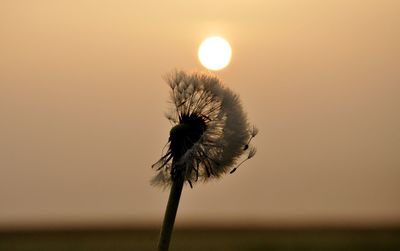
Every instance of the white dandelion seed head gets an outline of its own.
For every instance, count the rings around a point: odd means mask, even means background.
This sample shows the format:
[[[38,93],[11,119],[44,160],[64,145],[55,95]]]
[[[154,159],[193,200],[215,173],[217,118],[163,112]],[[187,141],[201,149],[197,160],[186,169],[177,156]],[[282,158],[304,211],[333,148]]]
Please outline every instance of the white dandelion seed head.
[[[221,80],[216,76],[209,73],[174,71],[165,78],[171,89],[170,94],[171,110],[165,115],[175,126],[171,129],[168,146],[168,151],[153,166],[158,172],[151,182],[156,185],[167,186],[171,184],[175,175],[180,175],[192,186],[193,182],[200,180],[205,181],[212,177],[217,178],[230,171],[244,153],[248,152],[247,160],[255,155],[255,147],[249,147],[250,140],[259,132],[256,128],[249,125],[238,96],[222,85]]]

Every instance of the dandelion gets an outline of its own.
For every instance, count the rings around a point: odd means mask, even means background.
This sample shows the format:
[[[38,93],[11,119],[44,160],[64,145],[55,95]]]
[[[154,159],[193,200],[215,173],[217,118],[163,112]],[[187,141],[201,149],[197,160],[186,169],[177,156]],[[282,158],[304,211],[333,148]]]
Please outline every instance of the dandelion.
[[[238,96],[222,85],[220,79],[214,75],[205,73],[177,71],[170,74],[166,79],[171,89],[171,110],[165,115],[174,125],[170,132],[166,152],[152,167],[158,171],[151,183],[165,188],[171,186],[171,190],[160,238],[158,250],[168,250],[169,243],[183,185],[186,181],[191,187],[198,181],[207,181],[213,178],[220,178],[223,174],[232,173],[244,162],[255,155],[256,149],[250,145],[252,139],[257,135],[258,131],[256,127],[251,127],[247,121],[246,115],[243,110]],[[247,156],[237,166],[237,163],[247,152]]]

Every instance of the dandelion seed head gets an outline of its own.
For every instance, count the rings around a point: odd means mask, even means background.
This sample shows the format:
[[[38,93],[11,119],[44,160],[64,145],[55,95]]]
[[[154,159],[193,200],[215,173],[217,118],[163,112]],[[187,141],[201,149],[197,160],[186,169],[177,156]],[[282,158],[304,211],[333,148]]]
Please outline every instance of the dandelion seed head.
[[[217,76],[207,73],[174,71],[165,78],[170,87],[170,98],[171,108],[166,114],[167,119],[174,125],[170,132],[168,144],[168,151],[152,166],[158,171],[151,183],[165,187],[171,184],[176,175],[181,175],[190,185],[198,180],[206,181],[212,178],[217,178],[230,171],[246,151],[251,140],[259,132],[256,128],[249,125],[238,96],[222,85],[221,81]],[[250,147],[247,160],[255,155],[255,147]]]

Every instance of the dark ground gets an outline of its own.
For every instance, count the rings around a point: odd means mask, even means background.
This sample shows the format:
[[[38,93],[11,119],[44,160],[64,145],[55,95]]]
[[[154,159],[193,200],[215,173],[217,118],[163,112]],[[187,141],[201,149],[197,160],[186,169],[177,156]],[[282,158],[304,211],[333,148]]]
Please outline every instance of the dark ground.
[[[400,251],[400,228],[360,229],[350,229],[346,228],[338,229],[255,229],[212,229],[203,228],[199,229],[178,229],[174,233],[170,251],[222,251],[226,250],[239,251],[259,251],[263,250],[270,251],[306,250],[309,251],[317,250],[326,251]],[[110,230],[105,229],[101,230],[75,230],[9,231],[0,231],[0,251],[6,251],[137,251],[155,251],[159,231],[154,229],[118,229]]]

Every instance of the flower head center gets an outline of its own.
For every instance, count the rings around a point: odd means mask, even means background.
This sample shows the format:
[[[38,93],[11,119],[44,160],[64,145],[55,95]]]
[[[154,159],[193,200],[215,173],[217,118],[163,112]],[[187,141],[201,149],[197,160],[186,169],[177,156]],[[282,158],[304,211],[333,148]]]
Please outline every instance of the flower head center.
[[[186,151],[193,147],[194,144],[199,140],[206,129],[206,123],[202,118],[195,115],[185,115],[180,118],[180,123],[172,128],[170,132],[170,146],[171,152],[175,159],[177,160],[184,155]]]

